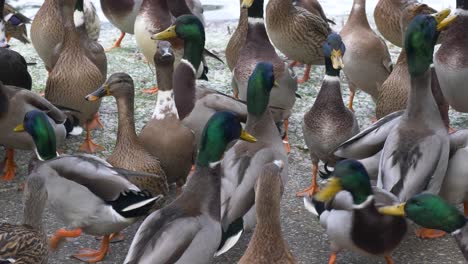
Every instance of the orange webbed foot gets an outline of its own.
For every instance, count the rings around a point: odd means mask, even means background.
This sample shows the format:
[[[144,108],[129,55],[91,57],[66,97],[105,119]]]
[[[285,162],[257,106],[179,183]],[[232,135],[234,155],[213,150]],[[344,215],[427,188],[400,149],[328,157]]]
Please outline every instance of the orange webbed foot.
[[[152,94],[150,95],[157,93],[159,89],[158,88],[156,85],[155,87],[147,89],[144,89],[142,92],[146,94]]]
[[[419,228],[421,229],[416,230],[416,236],[423,239],[430,239],[439,238],[445,236],[446,232],[440,230],[424,228]]]

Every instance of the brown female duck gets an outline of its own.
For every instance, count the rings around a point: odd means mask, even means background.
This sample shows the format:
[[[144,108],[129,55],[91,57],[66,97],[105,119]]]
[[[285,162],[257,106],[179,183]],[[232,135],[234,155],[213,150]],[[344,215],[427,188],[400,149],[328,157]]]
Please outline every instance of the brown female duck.
[[[240,15],[237,26],[228,43],[225,50],[226,61],[230,71],[233,71],[239,57],[240,50],[244,44],[247,35],[248,25],[248,14],[247,9],[242,6],[243,0],[240,0],[241,5],[240,10]]]

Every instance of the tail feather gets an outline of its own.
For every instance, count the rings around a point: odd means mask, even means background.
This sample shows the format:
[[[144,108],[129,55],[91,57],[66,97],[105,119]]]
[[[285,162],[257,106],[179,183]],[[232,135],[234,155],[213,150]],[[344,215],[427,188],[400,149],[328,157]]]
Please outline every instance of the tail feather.
[[[231,249],[239,240],[244,230],[243,227],[244,223],[243,222],[243,218],[241,217],[229,225],[228,229],[225,231],[223,231],[221,242],[217,250],[214,255],[216,257],[221,255],[225,253]]]

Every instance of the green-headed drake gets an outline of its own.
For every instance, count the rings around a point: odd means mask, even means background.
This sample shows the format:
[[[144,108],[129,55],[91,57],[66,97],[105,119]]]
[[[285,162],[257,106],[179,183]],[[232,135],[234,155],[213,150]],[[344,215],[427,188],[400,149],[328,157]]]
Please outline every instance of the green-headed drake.
[[[395,216],[404,216],[413,221],[417,224],[427,228],[445,231],[452,234],[465,258],[468,262],[468,231],[467,218],[454,206],[448,203],[437,195],[426,193],[413,196],[407,202],[396,205],[378,208],[380,213]]]
[[[336,163],[337,159],[333,152],[339,145],[359,132],[359,128],[357,120],[352,111],[346,107],[343,101],[340,84],[340,71],[343,67],[342,57],[345,52],[345,47],[340,36],[336,33],[332,33],[328,37],[326,41],[323,45],[323,52],[325,56],[325,66],[326,72],[319,92],[313,105],[310,109],[304,116],[302,126],[305,142],[308,147],[312,161],[312,182],[310,187],[301,192],[297,193],[298,197],[306,195],[311,196],[318,190],[316,179],[318,171],[318,164],[320,160],[332,166]]]
[[[243,130],[237,116],[230,112],[218,112],[210,118],[204,130],[201,141],[193,175],[189,179],[180,196],[170,204],[147,217],[138,230],[132,243],[124,263],[128,264],[145,263],[208,263],[212,260],[221,240],[222,233],[220,212],[221,208],[220,200],[221,172],[220,162],[228,145],[238,138],[252,142],[256,139]]]
[[[371,186],[370,180],[366,170],[361,163],[354,160],[344,160],[337,164],[333,173],[333,177],[329,179],[327,185],[313,199],[304,196],[304,202],[306,209],[319,216],[321,225],[326,229],[330,242],[331,254],[329,264],[335,263],[338,252],[344,249],[348,249],[362,254],[385,257],[387,264],[392,264],[391,253],[399,244],[405,236],[407,229],[406,221],[403,217],[386,216],[378,212],[377,206],[392,205],[398,202],[398,198],[389,192]]]
[[[223,233],[223,243],[217,255],[224,253],[235,244],[240,236],[231,236],[239,233],[244,229],[251,230],[256,224],[255,212],[255,198],[251,195],[254,191],[257,179],[266,164],[278,160],[283,161],[284,167],[280,175],[285,185],[288,179],[288,159],[281,138],[278,134],[271,112],[268,107],[271,93],[274,89],[278,89],[274,84],[274,69],[273,64],[266,62],[259,62],[249,79],[247,91],[247,101],[248,115],[245,130],[258,140],[255,144],[239,141],[227,151],[221,164],[223,172],[221,191],[221,214]]]
[[[175,103],[180,121],[195,132],[197,146],[200,142],[204,127],[211,116],[218,111],[230,111],[234,112],[244,121],[247,115],[247,108],[245,104],[231,97],[211,89],[196,86],[196,70],[201,65],[205,42],[205,31],[202,23],[195,15],[184,15],[177,18],[174,24],[165,30],[152,36],[153,39],[162,40],[169,40],[177,37],[184,40],[184,54],[182,60],[176,68],[173,74],[173,87]]]
[[[29,176],[29,180],[37,177],[44,180],[48,195],[48,201],[56,215],[70,230],[59,229],[50,240],[51,249],[56,249],[62,239],[68,237],[78,237],[82,232],[96,236],[104,236],[99,250],[83,249],[73,256],[83,261],[92,262],[97,262],[103,259],[108,251],[111,234],[119,232],[135,222],[141,217],[147,215],[154,204],[161,201],[162,195],[154,197],[147,191],[139,188],[128,180],[132,177],[157,177],[151,174],[140,173],[112,167],[108,162],[91,155],[66,155],[58,156],[56,150],[56,138],[52,128],[45,114],[34,109],[25,115],[23,123],[14,128],[16,132],[25,131],[33,137],[36,147],[37,156],[40,161],[32,170]]]

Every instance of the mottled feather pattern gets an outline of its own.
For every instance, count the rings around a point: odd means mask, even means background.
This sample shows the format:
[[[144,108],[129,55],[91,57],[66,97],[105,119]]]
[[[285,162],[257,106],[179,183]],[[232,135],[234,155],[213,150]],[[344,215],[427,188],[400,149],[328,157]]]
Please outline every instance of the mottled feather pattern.
[[[225,51],[226,61],[229,68],[232,71],[237,63],[239,57],[240,51],[245,41],[247,35],[248,25],[248,13],[246,9],[241,9],[241,13],[237,27],[231,37],[226,47]]]
[[[0,225],[0,259],[14,258],[17,261],[14,263],[32,263],[45,264],[48,260],[48,244],[44,235],[28,226],[21,226],[4,223]]]

